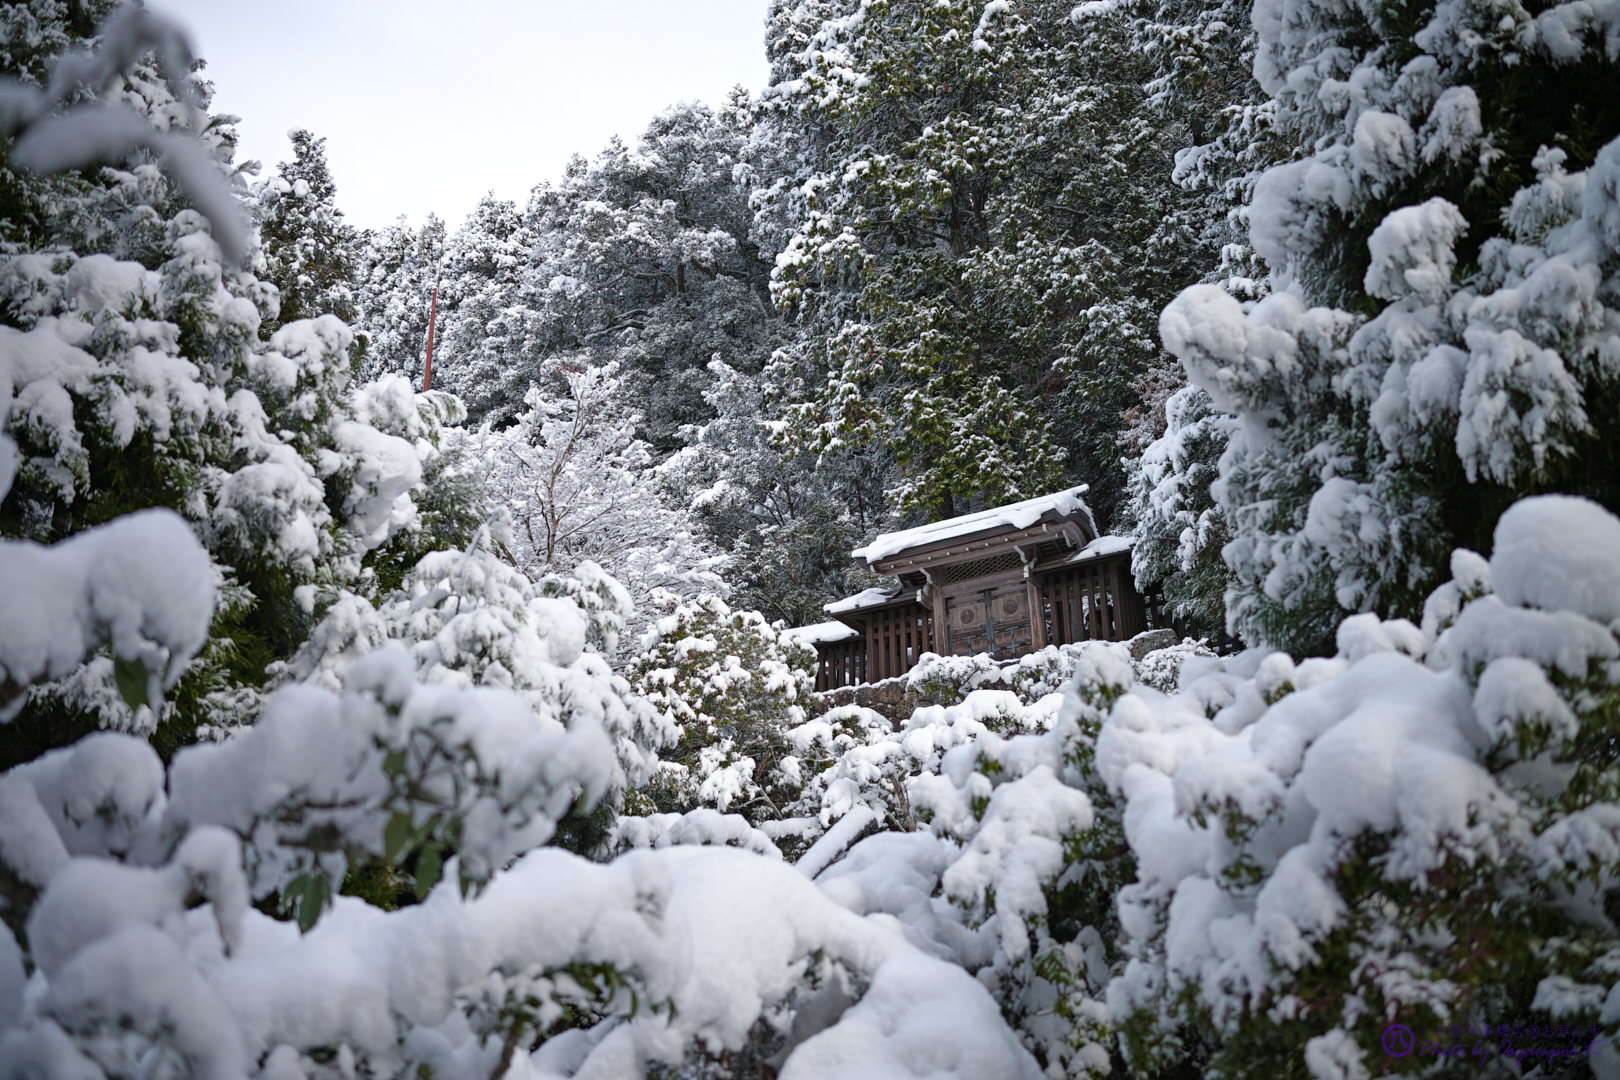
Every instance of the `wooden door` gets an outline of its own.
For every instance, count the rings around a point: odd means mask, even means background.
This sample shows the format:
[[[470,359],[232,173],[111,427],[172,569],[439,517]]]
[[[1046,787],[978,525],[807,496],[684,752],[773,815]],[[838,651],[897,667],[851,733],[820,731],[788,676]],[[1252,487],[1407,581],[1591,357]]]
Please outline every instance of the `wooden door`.
[[[1033,630],[1027,588],[1021,579],[994,587],[956,591],[946,596],[946,613],[949,630],[949,651],[955,655],[970,655],[987,652],[999,659],[1011,659],[1033,650]]]
[[[1027,587],[1021,582],[992,591],[988,602],[991,618],[992,654],[998,659],[1009,659],[1029,653],[1033,647],[1033,631]]]

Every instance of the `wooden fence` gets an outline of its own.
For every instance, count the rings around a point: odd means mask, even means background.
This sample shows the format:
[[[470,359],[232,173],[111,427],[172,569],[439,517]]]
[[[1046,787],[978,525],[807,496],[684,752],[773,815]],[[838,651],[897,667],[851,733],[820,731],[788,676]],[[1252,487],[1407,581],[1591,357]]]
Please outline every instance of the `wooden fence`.
[[[857,685],[866,682],[867,643],[863,636],[836,642],[817,644],[818,662],[814,688],[817,693],[840,687]]]
[[[1133,585],[1128,553],[1121,557],[1091,561],[1041,574],[1037,580],[1041,603],[1046,643],[1057,645],[1093,640],[1126,640],[1150,628],[1147,607]]]
[[[937,651],[933,643],[933,616],[930,608],[913,601],[869,610],[864,613],[866,622],[866,682],[875,682],[907,674],[924,652]]]

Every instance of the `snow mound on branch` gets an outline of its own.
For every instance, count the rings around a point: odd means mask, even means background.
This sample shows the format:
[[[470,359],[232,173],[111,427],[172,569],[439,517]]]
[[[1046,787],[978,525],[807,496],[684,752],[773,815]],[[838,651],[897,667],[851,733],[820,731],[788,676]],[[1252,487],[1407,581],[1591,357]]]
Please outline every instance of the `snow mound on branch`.
[[[1495,551],[1490,561],[1492,583],[1504,603],[1553,611],[1573,611],[1604,624],[1620,620],[1620,521],[1597,504],[1578,497],[1551,495],[1521,500],[1503,514],[1497,526]]]
[[[148,676],[147,700],[156,703],[159,689],[172,687],[186,665],[205,643],[214,609],[214,578],[208,555],[181,517],[168,510],[145,510],[83,532],[50,548],[26,541],[0,540],[0,596],[6,597],[6,617],[0,620],[0,696],[0,703],[34,681],[66,675],[98,645],[106,642],[120,659],[140,661]]]
[[[706,806],[683,814],[671,813],[639,817],[626,815],[619,817],[615,825],[615,842],[621,849],[663,848],[680,845],[732,846],[778,860],[782,858],[781,852],[766,834],[754,828],[741,815],[723,814]]]
[[[1455,261],[1454,244],[1467,229],[1467,221],[1454,205],[1438,197],[1417,206],[1406,207],[1390,213],[1374,230],[1368,242],[1372,262],[1365,276],[1365,288],[1369,294],[1387,300],[1398,300],[1412,295],[1430,303],[1444,301],[1450,286]]]
[[[488,1077],[501,1044],[479,1032],[513,991],[525,991],[555,1008],[574,964],[618,969],[640,993],[610,996],[579,1060],[580,1068],[637,1077],[648,1059],[677,1065],[688,1046],[740,1049],[763,1011],[793,999],[806,960],[817,952],[843,967],[860,993],[829,1022],[790,1041],[780,1075],[1039,1077],[1040,1071],[1003,1022],[990,995],[964,970],[919,951],[882,919],[865,919],[835,904],[791,867],[741,851],[692,847],[633,852],[603,866],[549,848],[531,852],[471,899],[447,882],[421,905],[389,913],[345,897],[305,936],[243,905],[240,874],[228,860],[220,865],[211,919],[184,915],[189,849],[208,837],[194,833],[173,863],[155,870],[81,860],[64,873],[33,924],[48,942],[69,931],[75,946],[40,972],[39,1015],[28,1035],[91,1030],[120,1017],[126,1034],[163,1043],[199,1076],[241,1076],[246,1062],[338,1045],[372,1070],[394,1072],[420,1063],[453,1080]],[[101,920],[69,919],[68,895],[82,905],[104,896]],[[535,1054],[536,1069],[568,1049],[566,1036]],[[22,1032],[12,1031],[4,1048],[15,1063]]]
[[[598,716],[580,709],[565,728],[558,713],[510,691],[492,688],[455,689],[414,683],[415,660],[402,647],[392,644],[357,660],[348,670],[342,697],[310,685],[288,685],[270,696],[256,725],[228,742],[189,748],[177,755],[171,771],[166,828],[177,833],[196,823],[215,823],[230,828],[249,845],[248,860],[255,896],[265,895],[313,865],[302,838],[322,832],[347,839],[353,848],[382,854],[385,825],[394,814],[404,814],[414,830],[437,815],[452,814],[460,823],[461,867],[470,880],[483,881],[514,856],[551,839],[558,821],[576,804],[592,808],[621,777],[614,744]],[[402,774],[389,765],[391,755],[407,752],[421,775]],[[332,867],[330,854],[315,859],[334,881],[342,877],[342,860]]]

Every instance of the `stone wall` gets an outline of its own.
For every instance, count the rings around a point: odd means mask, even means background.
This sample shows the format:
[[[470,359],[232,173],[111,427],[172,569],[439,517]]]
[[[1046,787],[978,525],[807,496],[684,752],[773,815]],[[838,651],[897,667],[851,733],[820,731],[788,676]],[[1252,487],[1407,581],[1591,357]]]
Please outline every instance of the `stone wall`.
[[[907,688],[908,677],[897,677],[874,683],[842,687],[814,695],[827,703],[828,708],[845,706],[853,704],[872,709],[898,726],[906,721],[917,706],[932,703]]]

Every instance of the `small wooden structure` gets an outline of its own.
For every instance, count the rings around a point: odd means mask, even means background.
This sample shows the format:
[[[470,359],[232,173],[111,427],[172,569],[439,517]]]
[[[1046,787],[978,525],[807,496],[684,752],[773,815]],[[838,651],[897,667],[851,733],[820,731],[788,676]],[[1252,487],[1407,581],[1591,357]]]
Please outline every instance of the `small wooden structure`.
[[[793,631],[818,651],[817,691],[904,676],[925,652],[953,655],[987,654],[1008,661],[1045,647],[1093,639],[1122,640],[1165,624],[1159,611],[1136,591],[1130,568],[1131,539],[1098,535],[1094,521],[1082,498],[1083,487],[882,536],[852,554],[859,564],[897,580],[892,588],[869,590],[825,606],[835,621]]]

